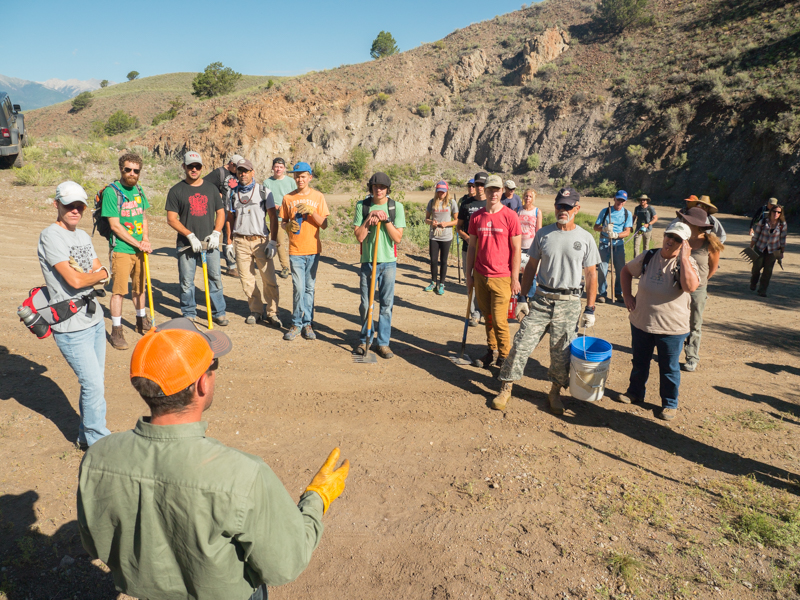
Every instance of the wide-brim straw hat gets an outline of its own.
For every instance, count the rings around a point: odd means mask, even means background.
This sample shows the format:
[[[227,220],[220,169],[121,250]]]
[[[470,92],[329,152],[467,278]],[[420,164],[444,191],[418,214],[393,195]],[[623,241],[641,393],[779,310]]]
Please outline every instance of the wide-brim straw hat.
[[[690,225],[693,225],[701,229],[710,229],[714,226],[708,223],[708,215],[703,208],[697,206],[680,211],[676,211],[676,214],[680,220]]]
[[[706,195],[702,195],[698,200],[695,196],[690,196],[690,198],[686,200],[687,204],[686,203],[687,208],[691,208],[697,205],[702,205],[706,207],[705,211],[709,214],[715,214],[718,212],[718,208],[710,202],[710,197]]]

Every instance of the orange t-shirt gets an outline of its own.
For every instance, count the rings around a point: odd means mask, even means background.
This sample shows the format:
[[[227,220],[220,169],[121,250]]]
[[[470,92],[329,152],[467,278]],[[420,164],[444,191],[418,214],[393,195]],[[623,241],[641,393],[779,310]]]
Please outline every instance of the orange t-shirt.
[[[316,215],[324,219],[330,214],[323,193],[307,187],[305,193],[295,190],[284,196],[281,208],[281,217],[285,224],[297,217],[296,205],[303,203],[314,207]],[[289,255],[311,255],[321,253],[321,244],[319,228],[303,218],[300,230],[296,233],[287,230],[289,241]]]

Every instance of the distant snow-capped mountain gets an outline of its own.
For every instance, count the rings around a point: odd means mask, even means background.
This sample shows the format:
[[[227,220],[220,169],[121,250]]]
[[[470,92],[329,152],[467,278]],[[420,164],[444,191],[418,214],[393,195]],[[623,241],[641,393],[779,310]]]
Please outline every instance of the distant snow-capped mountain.
[[[0,91],[8,92],[13,103],[21,105],[23,110],[31,110],[68,100],[85,91],[93,91],[100,88],[100,79],[79,80],[75,79],[63,80],[53,78],[43,82],[37,82],[0,75]]]
[[[85,91],[93,91],[100,88],[101,80],[97,79],[82,80],[72,79],[64,80],[52,78],[42,82],[36,82],[45,87],[69,95],[69,97],[73,97]]]

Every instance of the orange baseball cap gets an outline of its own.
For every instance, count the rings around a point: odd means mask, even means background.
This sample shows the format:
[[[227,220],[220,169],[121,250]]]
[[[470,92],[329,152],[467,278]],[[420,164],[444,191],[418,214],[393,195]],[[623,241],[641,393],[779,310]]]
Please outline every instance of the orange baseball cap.
[[[152,329],[140,339],[133,351],[130,368],[130,377],[142,377],[157,383],[166,396],[172,395],[188,387],[199,379],[211,365],[214,359],[229,353],[232,348],[232,342],[226,334],[212,330],[202,333],[188,318],[176,318]]]

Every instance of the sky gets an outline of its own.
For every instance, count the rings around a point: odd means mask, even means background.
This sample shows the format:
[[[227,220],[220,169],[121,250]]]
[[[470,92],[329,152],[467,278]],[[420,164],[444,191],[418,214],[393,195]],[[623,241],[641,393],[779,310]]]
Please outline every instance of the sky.
[[[50,79],[106,79],[119,82],[133,69],[143,77],[174,72],[196,72],[217,61],[247,75],[292,75],[371,60],[369,52],[373,40],[382,29],[392,33],[401,51],[443,38],[456,29],[522,8],[520,0],[437,0],[320,2],[308,1],[296,4],[248,0],[228,3],[207,1],[141,0],[130,2],[83,0],[27,0],[14,8],[27,14],[28,43],[20,45],[18,36],[0,36],[0,55],[10,59],[0,62],[0,74],[35,81]]]

